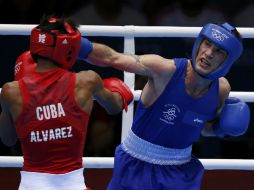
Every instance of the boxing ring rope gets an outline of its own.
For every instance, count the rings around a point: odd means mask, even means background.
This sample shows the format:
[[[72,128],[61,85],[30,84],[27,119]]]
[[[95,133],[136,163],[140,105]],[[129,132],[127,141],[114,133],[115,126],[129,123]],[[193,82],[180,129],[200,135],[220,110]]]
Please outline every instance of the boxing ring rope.
[[[124,53],[135,53],[135,37],[188,37],[192,38],[197,36],[201,29],[201,27],[174,27],[162,26],[164,27],[156,26],[151,27],[145,26],[135,26],[131,25],[127,26],[101,26],[85,25],[81,25],[80,28],[82,35],[87,36],[124,37]],[[206,170],[254,170],[254,160],[230,159],[200,159],[204,166]],[[0,35],[29,35],[31,30],[35,25],[7,24],[0,24]],[[83,161],[85,168],[113,168],[114,157],[83,157]],[[129,106],[129,110],[127,113],[123,112],[122,123],[122,139],[124,139],[133,121],[134,105],[132,102]],[[23,163],[23,158],[14,156],[0,156],[0,167],[22,167]],[[126,72],[124,72],[124,81],[132,90],[134,94],[134,99],[135,101],[139,99],[142,90],[134,90],[135,78],[135,74]],[[254,102],[254,92],[231,92],[230,95],[231,96],[237,97],[247,102]],[[254,28],[245,28],[237,27],[243,38],[254,38]],[[1,94],[1,87],[0,92]]]
[[[205,169],[208,170],[254,170],[254,160],[250,160],[230,159],[199,159],[202,163],[203,164]],[[83,160],[83,164],[85,168],[113,168],[114,166],[113,161],[114,163],[114,158],[112,157],[84,157]],[[0,159],[0,167],[22,167],[23,163],[23,158],[18,156],[1,156]]]

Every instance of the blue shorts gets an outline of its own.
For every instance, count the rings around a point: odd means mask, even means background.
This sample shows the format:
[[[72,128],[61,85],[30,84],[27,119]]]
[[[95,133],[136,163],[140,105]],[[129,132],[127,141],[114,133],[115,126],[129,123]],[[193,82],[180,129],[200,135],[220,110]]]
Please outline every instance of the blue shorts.
[[[194,157],[188,162],[184,164],[178,165],[161,165],[153,164],[139,160],[131,156],[122,149],[121,144],[116,148],[115,155],[113,176],[106,190],[199,190],[200,188],[204,172],[204,167],[198,159]]]

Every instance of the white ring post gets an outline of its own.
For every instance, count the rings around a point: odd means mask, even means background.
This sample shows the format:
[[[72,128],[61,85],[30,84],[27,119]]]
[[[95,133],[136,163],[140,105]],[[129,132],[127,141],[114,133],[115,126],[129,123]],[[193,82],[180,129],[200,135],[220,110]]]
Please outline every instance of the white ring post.
[[[133,119],[134,111],[134,103],[132,102],[128,107],[128,112],[123,111],[122,114],[122,126],[121,141],[123,141],[126,136],[127,136],[128,132],[131,127]],[[135,30],[134,26],[125,26],[124,45],[124,53],[129,54],[135,54],[135,41],[134,36]],[[124,72],[124,81],[129,87],[133,91],[134,91],[135,79],[135,75],[134,73]]]

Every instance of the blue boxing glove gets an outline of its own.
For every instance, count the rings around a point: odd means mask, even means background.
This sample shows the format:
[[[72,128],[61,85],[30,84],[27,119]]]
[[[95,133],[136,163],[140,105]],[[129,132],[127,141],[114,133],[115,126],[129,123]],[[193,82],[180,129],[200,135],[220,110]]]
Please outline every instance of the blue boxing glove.
[[[247,131],[249,125],[250,119],[250,111],[248,105],[244,102],[239,99],[234,97],[231,97],[225,100],[225,104],[220,115],[220,120],[213,127],[214,132],[217,136],[222,138],[223,137],[228,135],[231,136],[239,136],[243,134]]]
[[[81,45],[79,53],[77,58],[78,60],[82,60],[86,59],[93,49],[93,46],[91,42],[86,38],[82,37],[81,40]]]

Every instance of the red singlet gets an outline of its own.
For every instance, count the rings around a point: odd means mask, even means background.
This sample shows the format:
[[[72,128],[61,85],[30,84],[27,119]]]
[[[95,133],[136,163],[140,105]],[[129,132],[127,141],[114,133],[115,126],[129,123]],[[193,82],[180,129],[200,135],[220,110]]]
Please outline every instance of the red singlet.
[[[23,108],[22,112],[15,122],[15,125],[18,136],[21,143],[24,160],[24,165],[22,169],[24,171],[39,172],[57,174],[61,174],[76,170],[82,167],[82,159],[89,115],[81,109],[75,100],[74,93],[76,74],[70,72],[59,68],[46,72],[40,73],[36,72],[18,81],[21,90],[23,101]]]

